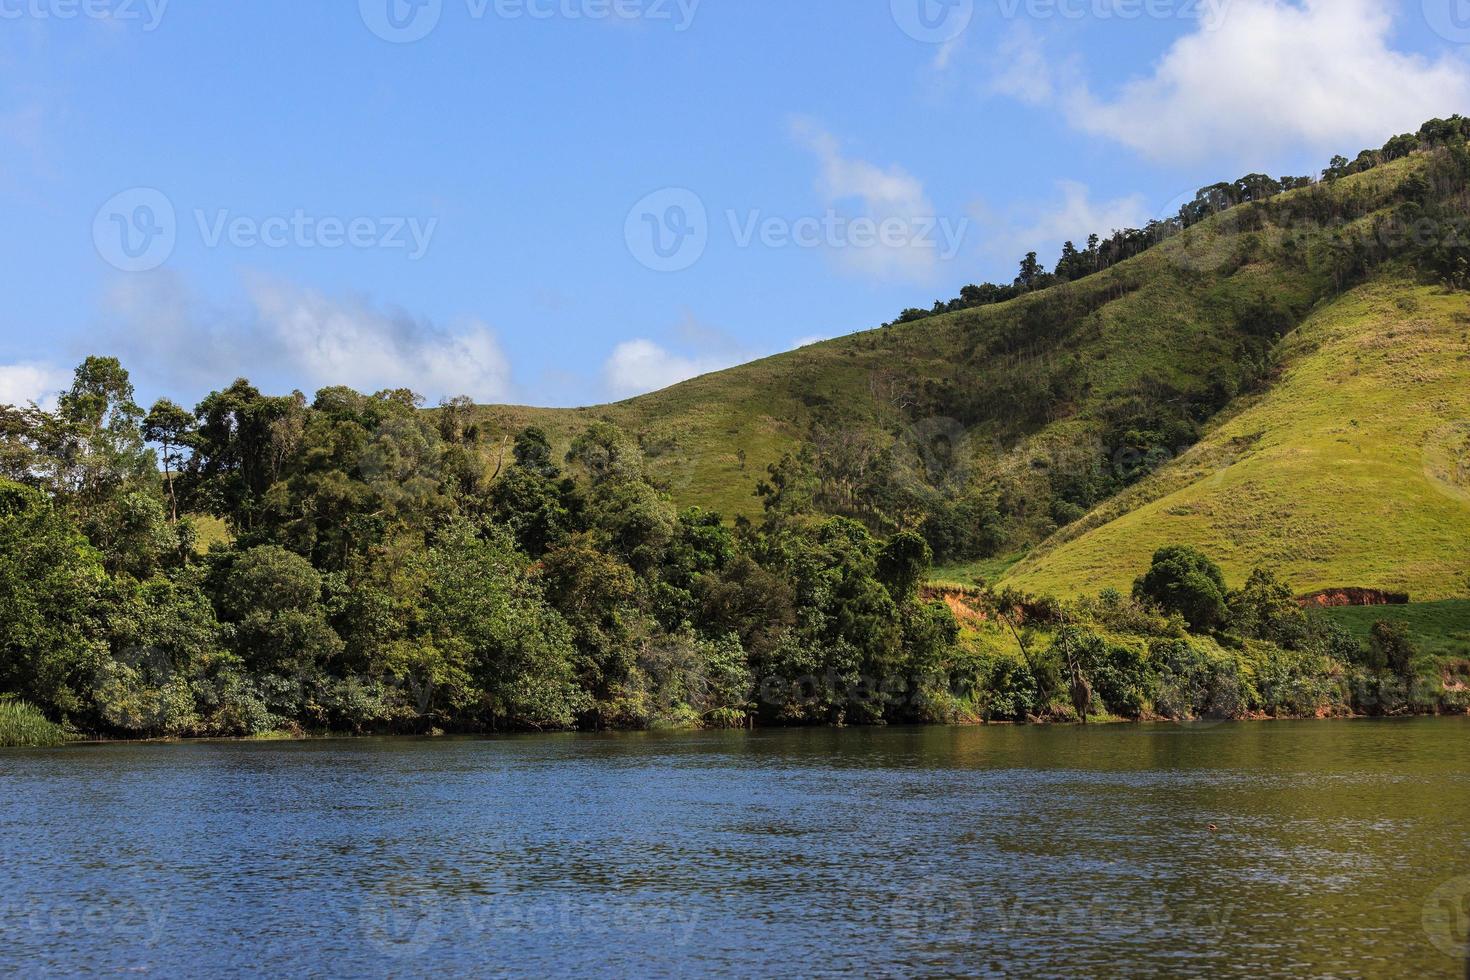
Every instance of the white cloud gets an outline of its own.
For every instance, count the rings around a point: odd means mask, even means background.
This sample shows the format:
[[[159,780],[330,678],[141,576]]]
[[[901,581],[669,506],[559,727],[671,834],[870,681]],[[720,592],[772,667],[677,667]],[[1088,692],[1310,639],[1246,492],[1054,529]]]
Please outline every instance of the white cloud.
[[[965,36],[961,35],[942,44],[939,48],[931,65],[931,70],[937,73],[944,73],[951,67],[957,54],[963,49]]]
[[[793,124],[793,131],[818,157],[822,165],[819,186],[828,200],[860,199],[872,213],[906,215],[933,212],[921,182],[897,166],[885,170],[867,161],[844,156],[836,137],[807,121],[799,120]]]
[[[59,394],[71,386],[72,376],[70,372],[44,364],[26,363],[0,365],[0,405],[24,406],[33,403],[47,410],[54,409]]]
[[[257,280],[249,290],[263,333],[274,341],[291,366],[318,385],[344,384],[366,391],[407,386],[432,398],[465,394],[481,402],[504,401],[510,392],[510,366],[492,331],[475,319],[461,324],[453,332],[437,329],[432,323],[399,310],[381,311],[359,298],[341,299],[271,280]]]
[[[991,91],[1012,97],[1029,105],[1040,105],[1050,101],[1054,96],[1059,72],[1049,63],[1040,38],[1027,24],[1020,24],[1002,40],[996,54],[997,69],[990,82]]]
[[[931,280],[941,257],[950,257],[958,242],[946,241],[954,232],[947,221],[942,235],[934,226],[939,217],[920,180],[896,165],[884,168],[863,159],[847,156],[834,136],[809,120],[797,119],[792,122],[792,134],[817,157],[821,167],[817,185],[826,205],[834,207],[846,203],[858,205],[858,213],[843,217],[871,219],[876,222],[897,222],[908,231],[886,242],[859,243],[855,234],[852,240],[827,243],[849,270],[863,275],[922,281]],[[957,229],[962,236],[964,225]]]
[[[666,388],[688,379],[723,369],[740,362],[740,357],[710,355],[688,356],[676,354],[648,339],[634,339],[617,345],[603,367],[604,381],[615,398],[624,398]]]
[[[1050,69],[1035,40],[1020,32],[1010,40],[1013,67],[991,87],[1027,101],[1059,103],[1073,127],[1115,140],[1155,159],[1187,161],[1219,156],[1263,161],[1286,148],[1305,146],[1317,151],[1354,152],[1400,132],[1416,130],[1425,119],[1461,110],[1470,100],[1470,65],[1449,55],[1434,59],[1391,48],[1392,6],[1377,0],[1232,0],[1217,19],[1202,20],[1197,30],[1175,42],[1147,76],[1128,83],[1113,97],[1100,96],[1070,79],[1070,72]]]
[[[266,385],[286,385],[307,389],[344,384],[366,392],[407,386],[431,401],[464,394],[483,402],[507,401],[512,393],[510,366],[493,332],[478,320],[466,320],[448,330],[399,309],[380,309],[361,297],[337,298],[270,278],[254,277],[247,281],[246,302],[233,309],[217,308],[199,300],[176,275],[157,273],[124,278],[107,294],[105,344],[121,353],[125,364],[159,388],[200,394],[244,375]]]

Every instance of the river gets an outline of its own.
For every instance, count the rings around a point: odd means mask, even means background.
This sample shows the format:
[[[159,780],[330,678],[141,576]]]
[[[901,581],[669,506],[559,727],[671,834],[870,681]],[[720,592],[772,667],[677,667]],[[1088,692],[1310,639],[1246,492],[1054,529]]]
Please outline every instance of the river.
[[[1178,976],[1467,976],[1463,942],[1470,913],[1470,718],[1162,726],[866,729],[468,739],[105,745],[0,753],[0,973],[339,976],[615,974]]]

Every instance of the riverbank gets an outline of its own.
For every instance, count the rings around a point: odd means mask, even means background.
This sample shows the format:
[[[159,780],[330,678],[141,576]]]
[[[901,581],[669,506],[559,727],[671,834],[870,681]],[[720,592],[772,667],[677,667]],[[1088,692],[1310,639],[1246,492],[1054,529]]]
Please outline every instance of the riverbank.
[[[1197,730],[1225,724],[1252,724],[1325,721],[1403,721],[1432,718],[1470,718],[1470,711],[1426,712],[1388,716],[1358,713],[1281,716],[1258,713],[1229,718],[1202,718],[1174,719],[1155,717],[1132,719],[1116,716],[1090,716],[1085,724],[1073,718],[1038,718],[1022,722],[1005,720],[947,724],[876,725],[768,725],[739,728],[682,728],[676,727],[607,729],[503,730],[498,731],[366,732],[273,732],[249,736],[118,738],[72,736],[47,744],[9,745],[0,742],[0,748],[51,748],[138,745],[178,745],[304,743],[386,740],[421,741],[464,739],[488,739],[542,735],[635,735],[670,736],[739,731],[770,733],[810,730],[858,730],[1039,729],[1116,727],[1120,728]]]

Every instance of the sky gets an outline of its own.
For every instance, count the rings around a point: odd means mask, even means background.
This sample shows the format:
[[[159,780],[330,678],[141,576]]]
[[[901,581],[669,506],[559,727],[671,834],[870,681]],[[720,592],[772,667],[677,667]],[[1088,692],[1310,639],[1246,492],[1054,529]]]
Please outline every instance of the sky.
[[[250,0],[0,0],[0,403],[51,402],[87,354],[120,356],[145,404],[164,395],[189,406],[241,376],[272,392],[412,387],[430,403],[461,394],[483,401],[575,406],[620,399],[719,368],[876,325],[979,281],[1009,281],[1027,250],[1053,262],[1063,242],[1169,215],[1201,185],[1253,172],[1305,175],[1437,116],[1470,112],[1470,0]]]

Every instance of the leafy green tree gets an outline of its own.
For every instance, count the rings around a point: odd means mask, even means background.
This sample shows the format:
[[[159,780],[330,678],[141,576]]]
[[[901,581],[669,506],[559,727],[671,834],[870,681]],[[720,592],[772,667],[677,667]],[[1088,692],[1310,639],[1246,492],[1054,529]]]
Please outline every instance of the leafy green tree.
[[[175,484],[176,477],[183,471],[186,460],[185,455],[195,428],[194,415],[168,399],[160,399],[152,407],[143,421],[143,436],[148,442],[160,445],[171,520],[177,524],[179,518],[179,507]]]
[[[584,535],[547,554],[541,562],[539,574],[547,596],[572,629],[577,652],[576,667],[579,684],[597,700],[606,701],[615,687],[626,679],[634,663],[635,652],[647,630],[641,605],[640,582],[632,569],[616,557],[594,547]]]
[[[1071,663],[1087,684],[1091,692],[1111,713],[1130,718],[1139,718],[1151,696],[1151,683],[1148,675],[1147,662],[1142,652],[1129,645],[1112,643],[1087,628],[1068,625],[1059,630],[1053,642],[1054,655],[1066,663]]]
[[[581,509],[575,486],[570,480],[565,479],[553,461],[551,447],[543,431],[530,427],[517,436],[514,448],[514,461],[490,490],[491,512],[495,519],[512,530],[521,548],[536,559],[565,541],[579,527],[575,514]]]
[[[195,452],[190,478],[205,510],[227,520],[237,535],[248,535],[257,529],[265,496],[286,476],[286,467],[294,460],[302,447],[307,409],[304,396],[298,392],[286,397],[268,397],[242,378],[223,391],[214,392],[201,403],[196,412],[199,422],[195,440]]]
[[[876,559],[880,548],[860,522],[836,517],[801,531],[786,531],[767,543],[770,560],[790,576],[796,591],[797,627],[778,647],[762,671],[790,683],[806,677],[817,687],[813,695],[800,700],[805,717],[823,720],[881,720],[889,698],[872,688],[901,678],[904,668],[901,624],[898,609],[886,587],[877,578]],[[784,706],[788,717],[792,706]]]
[[[329,624],[323,598],[324,579],[307,560],[278,546],[266,545],[222,557],[214,571],[214,600],[222,621],[230,624],[233,645],[250,671],[286,678],[314,678],[343,651],[343,643]]]
[[[89,357],[76,370],[72,387],[62,394],[55,417],[59,425],[52,429],[52,442],[46,453],[52,467],[54,491],[66,498],[83,518],[84,530],[89,521],[100,520],[108,500],[125,484],[151,474],[152,456],[146,451],[141,430],[142,411],[134,402],[134,390],[127,372],[115,358]]]
[[[1229,619],[1234,628],[1244,636],[1271,642],[1293,649],[1299,649],[1306,643],[1309,631],[1306,613],[1296,600],[1290,587],[1278,579],[1274,572],[1264,569],[1254,569],[1244,587],[1228,595]]]
[[[1135,582],[1134,596],[1150,600],[1167,612],[1181,614],[1192,629],[1199,631],[1212,629],[1226,621],[1228,615],[1226,583],[1220,567],[1198,550],[1189,546],[1169,546],[1158,551],[1148,572]]]
[[[48,502],[38,491],[7,482],[0,482],[0,691],[25,697],[52,716],[73,715],[84,710],[86,688],[107,653],[100,622],[107,579],[101,558],[63,512]]]
[[[888,589],[895,602],[904,603],[913,598],[932,564],[933,554],[926,540],[914,531],[903,531],[890,538],[883,546],[876,560],[876,576]]]
[[[1395,677],[1406,680],[1412,679],[1416,673],[1414,665],[1418,652],[1405,623],[1393,620],[1381,620],[1374,623],[1371,629],[1369,645],[1369,664],[1375,669],[1389,672]]]
[[[815,459],[810,447],[805,447],[797,454],[784,453],[781,460],[768,466],[768,480],[758,483],[755,494],[762,499],[767,529],[774,530],[791,523],[799,523],[815,512],[817,497],[820,491],[820,481],[815,472]]]
[[[677,518],[675,508],[665,495],[651,484],[645,473],[641,451],[620,429],[608,423],[595,423],[574,440],[567,459],[590,479],[584,497],[586,506],[584,521],[597,547],[618,556],[641,575],[650,576],[664,560],[665,552],[675,535]]]
[[[434,644],[451,662],[463,664],[483,696],[483,708],[492,726],[568,727],[585,707],[585,698],[575,680],[573,630],[548,603],[539,586],[529,575],[526,558],[515,550],[512,538],[501,529],[482,534],[462,519],[445,527],[430,554],[427,621]]]
[[[744,552],[735,555],[723,570],[699,575],[693,583],[692,589],[698,608],[697,622],[708,636],[735,634],[754,662],[766,661],[797,620],[796,597],[791,580],[779,570],[765,566]]]

